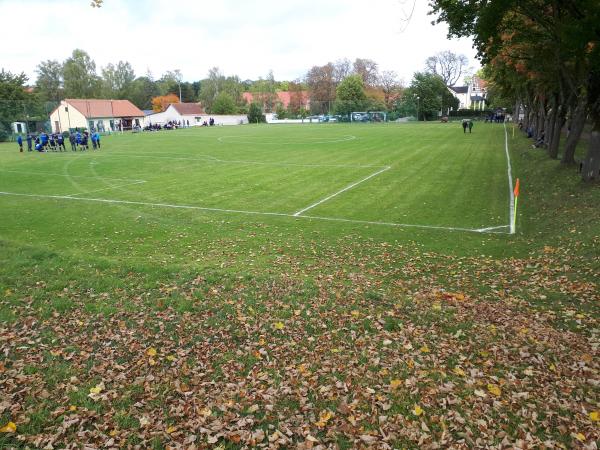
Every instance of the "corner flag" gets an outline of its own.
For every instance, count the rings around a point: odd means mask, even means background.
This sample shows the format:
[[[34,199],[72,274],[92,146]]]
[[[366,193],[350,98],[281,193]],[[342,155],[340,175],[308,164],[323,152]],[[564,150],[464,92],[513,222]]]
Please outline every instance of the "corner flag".
[[[518,198],[520,191],[520,182],[519,178],[517,178],[514,189],[513,194],[514,192],[514,210],[513,217],[512,230],[511,230],[514,234],[514,230],[516,230],[516,224],[517,210]]]

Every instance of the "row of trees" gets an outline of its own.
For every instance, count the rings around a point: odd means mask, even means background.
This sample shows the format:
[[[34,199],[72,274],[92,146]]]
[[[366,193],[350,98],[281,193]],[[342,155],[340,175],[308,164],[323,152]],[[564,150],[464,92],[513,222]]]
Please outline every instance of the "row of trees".
[[[464,57],[445,51],[426,60],[426,72],[416,74],[409,88],[405,88],[394,71],[381,71],[374,60],[357,58],[354,62],[345,59],[311,68],[303,78],[293,81],[276,81],[272,71],[257,80],[242,80],[236,75],[227,76],[217,67],[210,69],[207,78],[193,82],[184,82],[180,70],[167,71],[156,81],[150,72],[137,77],[130,63],[123,61],[108,64],[98,70],[95,62],[85,51],[77,49],[65,61],[43,60],[36,68],[37,78],[32,88],[27,86],[27,78],[24,74],[14,75],[3,71],[0,80],[0,118],[6,130],[10,122],[17,120],[46,120],[50,111],[64,98],[94,98],[127,99],[142,109],[164,110],[168,104],[176,102],[201,102],[208,114],[247,114],[249,106],[244,93],[248,93],[263,112],[276,112],[279,117],[305,117],[310,114],[347,114],[353,111],[383,110],[396,115],[419,115],[419,119],[430,119],[446,107],[456,107],[455,101],[445,87],[457,81],[463,73],[467,62]],[[284,108],[277,95],[277,91],[288,91],[290,103]]]
[[[495,96],[514,106],[515,111],[524,110],[523,124],[525,129],[531,128],[537,139],[543,139],[550,158],[559,158],[562,132],[566,124],[569,131],[562,153],[561,161],[566,164],[575,163],[575,149],[585,128],[587,118],[591,124],[590,145],[584,166],[584,178],[597,176],[600,165],[600,4],[597,0],[504,0],[498,3],[481,0],[436,0],[430,2],[433,13],[439,14],[439,21],[447,22],[452,36],[473,36],[476,47],[485,66],[485,75],[490,81],[492,91]]]

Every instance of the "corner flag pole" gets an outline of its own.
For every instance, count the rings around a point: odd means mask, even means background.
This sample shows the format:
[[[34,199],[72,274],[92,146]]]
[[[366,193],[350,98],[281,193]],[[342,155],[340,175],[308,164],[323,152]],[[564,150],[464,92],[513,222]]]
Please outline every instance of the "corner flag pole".
[[[512,229],[516,231],[516,225],[517,209],[518,199],[520,188],[520,182],[519,178],[517,178],[513,193],[515,198],[514,203],[514,209],[513,220]]]

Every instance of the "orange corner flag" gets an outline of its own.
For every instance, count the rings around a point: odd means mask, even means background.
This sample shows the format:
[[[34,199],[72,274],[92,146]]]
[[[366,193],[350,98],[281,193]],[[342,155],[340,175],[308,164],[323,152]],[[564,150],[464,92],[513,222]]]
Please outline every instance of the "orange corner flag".
[[[520,181],[517,177],[516,183],[514,189],[514,196],[517,197],[519,196],[520,185]]]

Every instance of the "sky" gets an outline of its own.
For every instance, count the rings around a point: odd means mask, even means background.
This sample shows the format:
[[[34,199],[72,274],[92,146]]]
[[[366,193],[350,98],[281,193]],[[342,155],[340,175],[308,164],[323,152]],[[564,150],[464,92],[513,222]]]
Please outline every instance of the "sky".
[[[342,59],[368,58],[378,63],[380,71],[393,70],[408,85],[414,72],[423,70],[426,58],[446,49],[466,56],[475,70],[479,67],[470,39],[448,40],[446,24],[432,25],[427,0],[211,0],[104,0],[102,8],[91,8],[89,0],[0,0],[0,17],[4,18],[0,32],[0,67],[14,73],[26,72],[32,85],[36,78],[35,68],[43,60],[65,61],[75,48],[85,50],[96,63],[98,74],[102,66],[122,60],[130,62],[138,76],[151,72],[156,79],[169,70],[180,69],[184,81],[194,81],[206,78],[209,68],[217,66],[226,75],[238,75],[242,80],[264,78],[272,70],[276,80],[302,79],[311,67]]]

